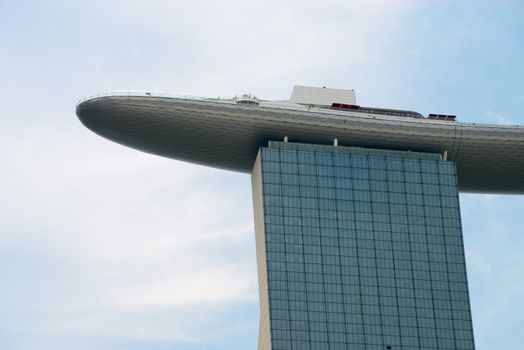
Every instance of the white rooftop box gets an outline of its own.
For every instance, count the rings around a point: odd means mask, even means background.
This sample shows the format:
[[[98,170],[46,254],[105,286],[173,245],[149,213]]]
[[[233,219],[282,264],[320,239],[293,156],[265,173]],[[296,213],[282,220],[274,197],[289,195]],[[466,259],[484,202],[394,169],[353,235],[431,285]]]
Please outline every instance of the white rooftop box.
[[[311,105],[330,106],[334,103],[340,103],[354,105],[356,104],[355,90],[350,90],[336,89],[321,87],[294,86],[290,99],[290,102],[306,105]]]

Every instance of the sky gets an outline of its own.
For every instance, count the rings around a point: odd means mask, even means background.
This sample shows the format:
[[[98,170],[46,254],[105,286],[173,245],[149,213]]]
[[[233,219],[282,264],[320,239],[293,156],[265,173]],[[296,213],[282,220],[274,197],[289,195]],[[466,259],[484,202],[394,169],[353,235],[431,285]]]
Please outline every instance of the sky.
[[[294,84],[354,89],[360,105],[416,110],[422,113],[455,113],[462,122],[524,125],[524,4],[520,1],[334,1],[236,1],[174,0],[0,1],[0,349],[8,349],[256,349],[258,333],[258,292],[250,179],[248,175],[213,169],[142,153],[105,140],[83,127],[75,115],[75,106],[80,98],[101,92],[119,90],[143,90],[203,96],[230,96],[251,92],[264,99],[287,99]],[[524,196],[460,194],[473,323],[477,350],[518,349],[524,342]]]

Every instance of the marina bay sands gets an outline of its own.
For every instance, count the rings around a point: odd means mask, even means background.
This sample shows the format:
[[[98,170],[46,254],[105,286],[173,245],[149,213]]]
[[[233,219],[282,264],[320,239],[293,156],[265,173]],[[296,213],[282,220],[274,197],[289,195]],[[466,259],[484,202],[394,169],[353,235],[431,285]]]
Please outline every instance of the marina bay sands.
[[[360,349],[373,350],[396,349],[475,349],[458,192],[509,194],[524,194],[524,127],[462,123],[459,116],[435,113],[424,116],[414,111],[357,105],[355,91],[317,87],[295,86],[289,100],[268,101],[249,94],[228,98],[189,97],[149,92],[121,92],[96,95],[80,101],[76,108],[77,116],[85,126],[105,138],[141,151],[197,164],[250,174],[252,183],[260,304],[259,349]]]

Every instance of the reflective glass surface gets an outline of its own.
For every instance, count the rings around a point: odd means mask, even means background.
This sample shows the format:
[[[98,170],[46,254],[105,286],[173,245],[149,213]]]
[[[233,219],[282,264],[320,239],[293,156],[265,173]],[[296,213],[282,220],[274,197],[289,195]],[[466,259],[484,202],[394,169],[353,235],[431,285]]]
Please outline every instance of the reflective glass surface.
[[[269,147],[260,149],[267,272],[271,344],[273,349],[411,349],[474,349],[474,345],[463,246],[455,164],[440,160],[440,155],[282,143],[270,143]]]

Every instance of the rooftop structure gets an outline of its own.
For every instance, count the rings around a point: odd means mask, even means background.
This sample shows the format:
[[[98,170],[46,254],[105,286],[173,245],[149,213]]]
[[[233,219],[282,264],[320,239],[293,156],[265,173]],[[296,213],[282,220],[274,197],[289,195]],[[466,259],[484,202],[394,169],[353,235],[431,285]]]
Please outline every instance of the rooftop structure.
[[[298,104],[314,106],[331,106],[333,102],[342,103],[352,105],[356,105],[356,96],[354,90],[349,90],[337,89],[322,87],[322,88],[302,86],[294,86],[290,99],[290,102]]]
[[[268,140],[282,140],[286,137],[293,142],[324,144],[332,144],[335,138],[340,145],[348,146],[442,154],[446,159],[456,163],[460,191],[482,193],[524,193],[524,127],[520,126],[476,124],[464,123],[455,120],[454,116],[431,115],[427,119],[415,112],[355,106],[354,91],[341,93],[337,89],[331,99],[321,92],[329,93],[331,89],[314,88],[308,94],[303,87],[296,87],[291,101],[267,101],[251,96],[230,99],[177,96],[144,92],[123,92],[98,95],[85,99],[77,105],[77,114],[83,124],[98,134],[116,142],[146,152],[193,163],[240,172],[250,173],[259,147],[266,145]]]

